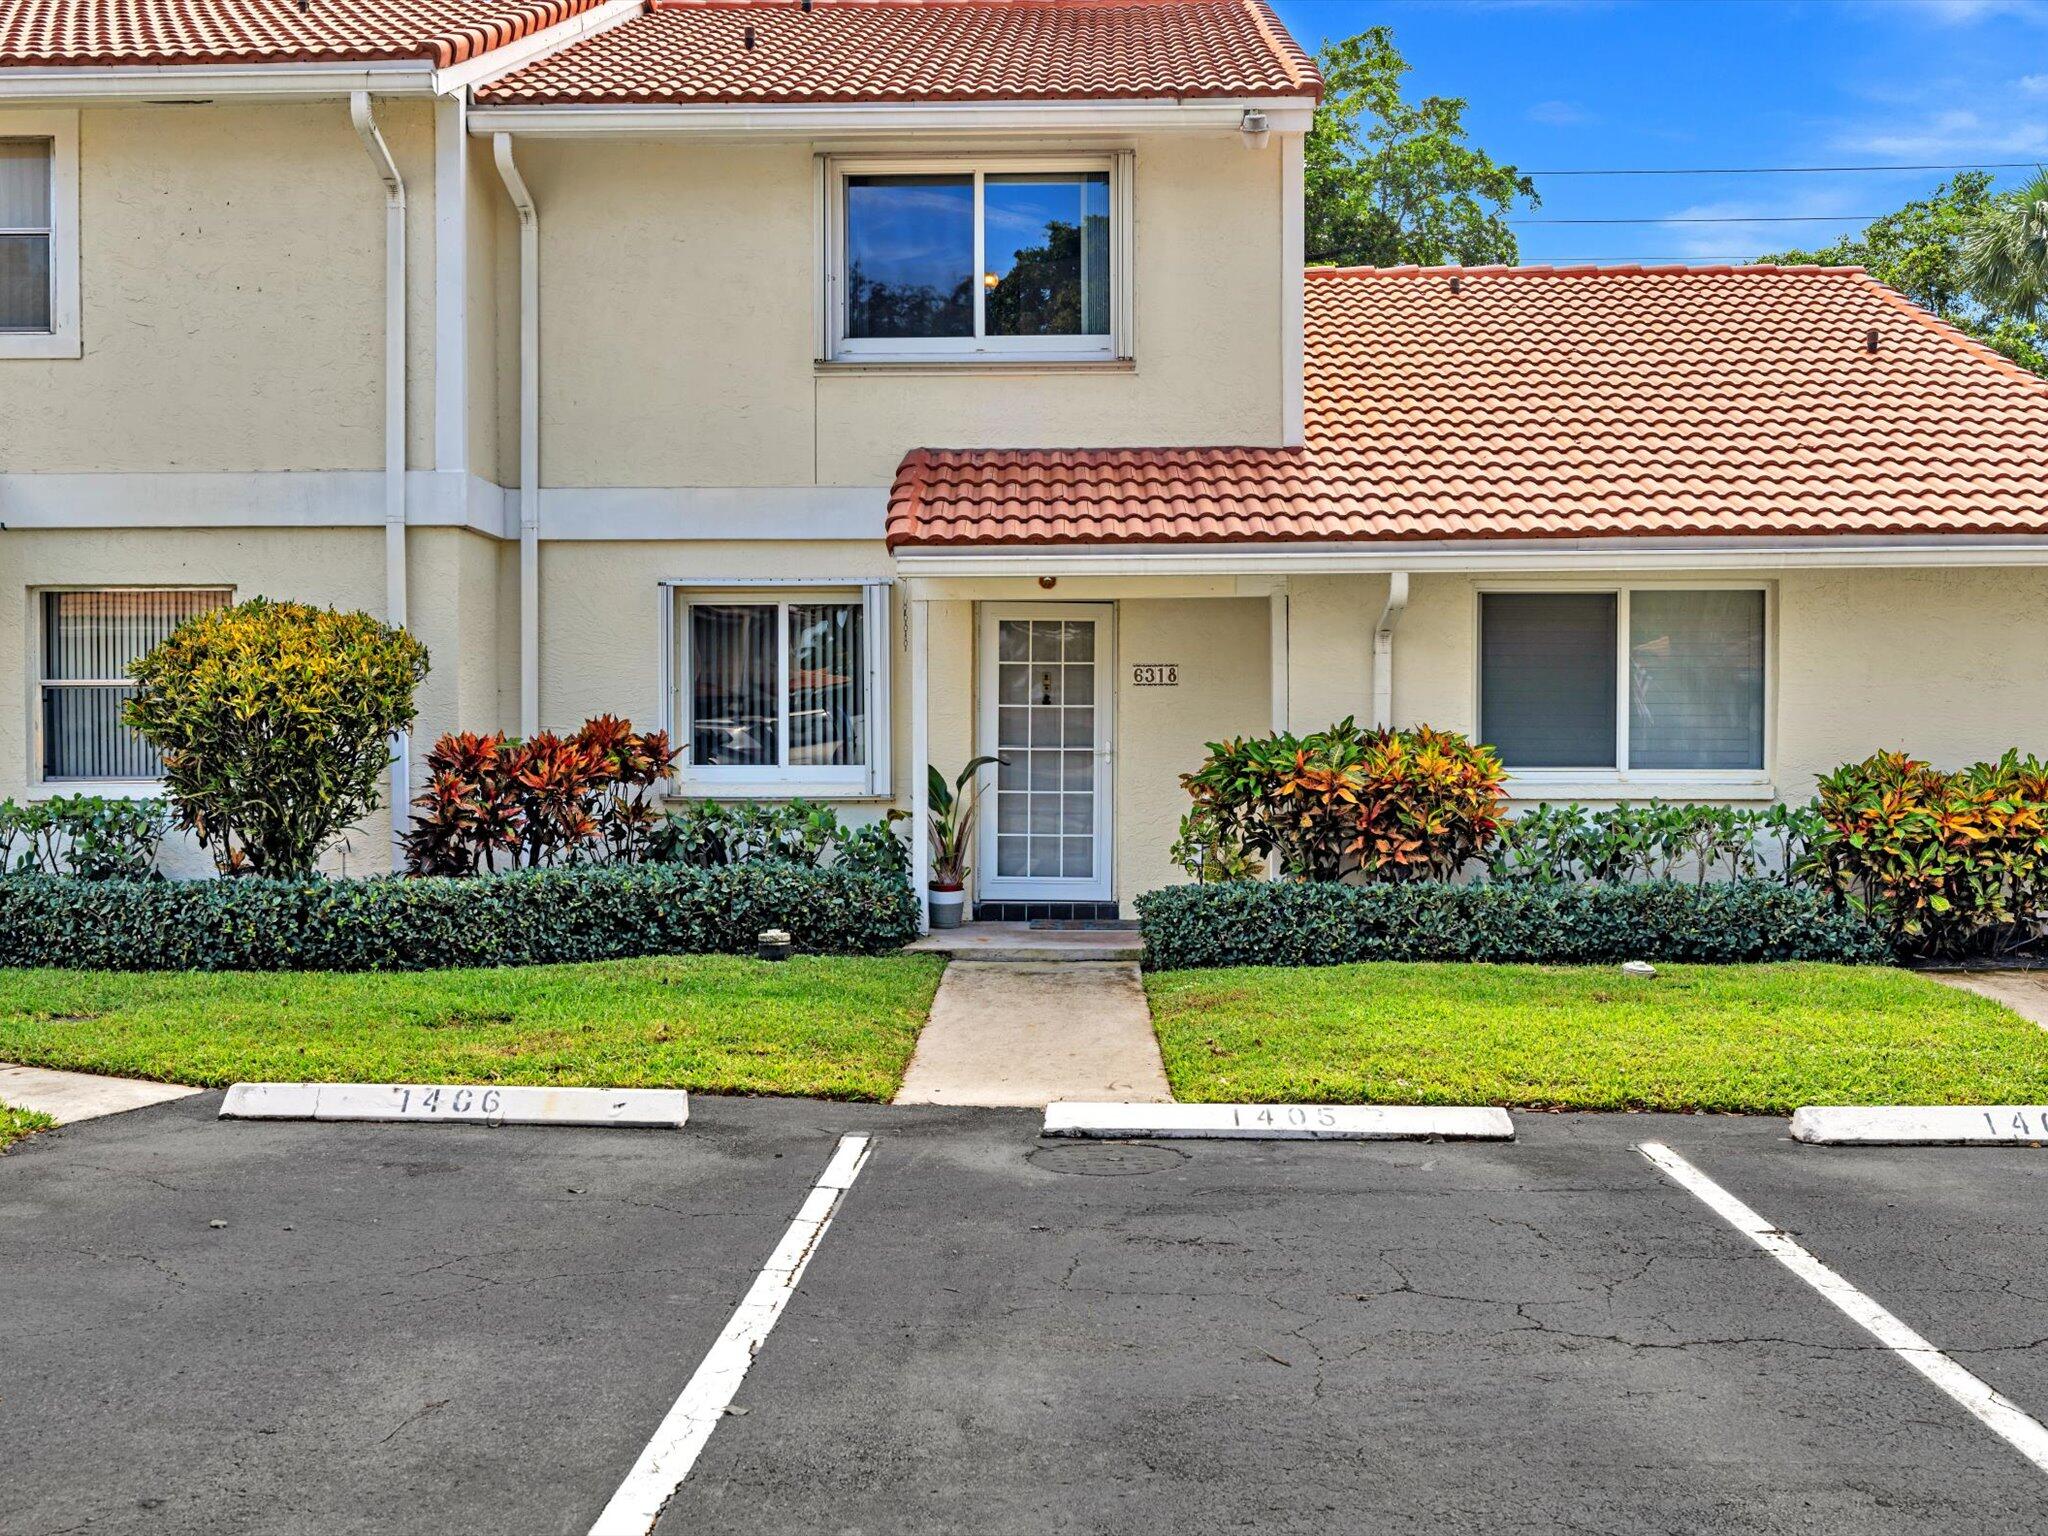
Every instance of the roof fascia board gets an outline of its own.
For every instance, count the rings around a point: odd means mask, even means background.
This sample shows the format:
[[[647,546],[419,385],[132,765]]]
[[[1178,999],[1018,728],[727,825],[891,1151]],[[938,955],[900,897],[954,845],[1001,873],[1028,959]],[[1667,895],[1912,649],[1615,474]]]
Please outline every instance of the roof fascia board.
[[[607,0],[604,4],[485,54],[438,71],[435,88],[444,95],[483,84],[646,13],[647,0]]]
[[[1516,541],[1328,543],[1285,546],[1109,547],[1087,550],[1028,547],[1005,550],[908,548],[895,551],[896,566],[904,577],[1053,575],[1380,574],[1398,570],[1419,574],[1535,573],[1589,575],[1683,569],[1761,570],[1878,567],[2048,567],[2048,537],[1928,536],[1644,540],[1557,539]]]
[[[52,103],[182,101],[222,97],[286,99],[317,99],[365,91],[378,95],[431,96],[436,90],[434,69],[422,60],[355,64],[153,65],[99,67],[0,68],[0,101]]]
[[[898,136],[923,132],[945,135],[1066,132],[1075,133],[1237,129],[1245,110],[1264,111],[1274,133],[1306,133],[1313,116],[1313,103],[1298,97],[1236,97],[1134,101],[1094,101],[754,104],[659,106],[486,106],[470,114],[471,132],[480,136],[499,132],[559,137],[638,136],[652,134],[814,137]]]

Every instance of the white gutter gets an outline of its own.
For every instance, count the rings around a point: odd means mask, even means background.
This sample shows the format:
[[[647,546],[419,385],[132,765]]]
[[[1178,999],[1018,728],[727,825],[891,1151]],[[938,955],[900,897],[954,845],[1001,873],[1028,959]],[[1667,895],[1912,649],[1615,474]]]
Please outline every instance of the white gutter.
[[[406,279],[407,198],[403,179],[375,122],[370,94],[359,90],[350,95],[350,118],[386,190],[384,478],[385,572],[387,623],[402,628],[407,625],[406,445]],[[402,864],[404,828],[410,805],[409,731],[400,731],[394,740],[390,779],[390,816],[394,870]]]
[[[1390,573],[1387,596],[1374,636],[1372,688],[1372,720],[1375,728],[1383,729],[1392,724],[1393,647],[1394,633],[1409,599],[1410,580],[1407,571],[1397,570]]]
[[[436,92],[436,70],[422,60],[372,64],[161,65],[0,69],[0,102],[184,102],[222,97],[306,100],[335,98],[366,90],[381,95],[428,96]]]
[[[539,730],[539,599],[538,566],[540,449],[538,283],[538,208],[515,163],[510,136],[501,132],[493,137],[494,161],[520,219],[520,375],[519,379],[520,529],[520,736],[529,738]]]
[[[1765,536],[1656,540],[1631,537],[1468,541],[1370,541],[1291,544],[988,549],[907,548],[894,551],[896,567],[902,577],[1290,575],[1408,572],[1458,574],[1575,573],[1592,575],[1639,570],[2048,567],[2048,537],[1982,535],[1874,536],[1836,535],[1804,538]]]
[[[838,138],[929,132],[957,135],[1049,132],[1118,134],[1141,131],[1201,130],[1239,132],[1247,109],[1265,113],[1271,133],[1303,134],[1312,122],[1313,104],[1300,97],[1110,101],[668,105],[483,106],[470,113],[471,132],[482,134],[518,133],[551,136],[636,136],[644,134],[703,134],[757,137]]]

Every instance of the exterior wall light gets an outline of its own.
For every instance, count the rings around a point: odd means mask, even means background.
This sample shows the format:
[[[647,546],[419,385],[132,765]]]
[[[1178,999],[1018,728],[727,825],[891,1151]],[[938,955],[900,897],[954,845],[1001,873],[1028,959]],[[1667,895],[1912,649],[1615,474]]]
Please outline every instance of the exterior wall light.
[[[1240,129],[1245,147],[1252,150],[1258,150],[1266,147],[1270,137],[1269,122],[1265,112],[1254,109],[1246,109],[1242,115]]]

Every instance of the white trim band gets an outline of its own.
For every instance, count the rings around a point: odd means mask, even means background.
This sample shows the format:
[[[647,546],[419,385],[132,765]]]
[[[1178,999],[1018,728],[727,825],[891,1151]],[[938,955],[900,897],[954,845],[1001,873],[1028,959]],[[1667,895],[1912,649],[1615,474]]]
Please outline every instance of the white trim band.
[[[2048,536],[1961,535],[1838,535],[1797,538],[1758,535],[1660,540],[1627,537],[1439,542],[1369,541],[1247,545],[1141,545],[983,549],[902,548],[893,554],[904,577],[1255,574],[1437,573],[1624,573],[1672,570],[1867,567],[2048,566]]]
[[[1046,1107],[1042,1136],[1108,1139],[1209,1138],[1220,1139],[1363,1140],[1514,1140],[1514,1127],[1507,1111],[1494,1107],[1056,1102]]]
[[[635,136],[649,134],[700,134],[807,139],[828,136],[842,139],[927,133],[956,137],[977,134],[1028,133],[1112,134],[1179,130],[1239,132],[1247,109],[1265,112],[1271,133],[1306,134],[1313,120],[1314,103],[1300,96],[1268,98],[1164,99],[1141,101],[838,103],[767,105],[510,105],[481,107],[470,114],[470,132],[552,136]]]
[[[681,1129],[689,1116],[686,1090],[515,1086],[487,1084],[377,1084],[237,1083],[226,1092],[219,1118],[238,1119],[577,1126]]]
[[[1912,1146],[2048,1145],[2048,1106],[1989,1106],[1800,1107],[1791,1118],[1790,1135],[1797,1142],[1821,1145]]]

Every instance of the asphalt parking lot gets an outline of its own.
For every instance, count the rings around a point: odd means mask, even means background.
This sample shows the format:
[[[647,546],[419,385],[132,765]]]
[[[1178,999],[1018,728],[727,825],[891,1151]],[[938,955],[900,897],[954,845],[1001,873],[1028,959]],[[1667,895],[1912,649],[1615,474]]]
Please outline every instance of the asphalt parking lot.
[[[1575,1531],[2032,1532],[2044,1487],[2037,1467],[1635,1151],[1664,1142],[2024,1410],[2048,1413],[2048,1151],[1797,1147],[1777,1119],[1519,1115],[1516,1144],[1047,1143],[1033,1114],[701,1099],[685,1132],[222,1123],[208,1095],[34,1137],[0,1160],[0,1532],[585,1532],[630,1470],[848,1132],[873,1136],[871,1156],[657,1531],[890,1533]]]

